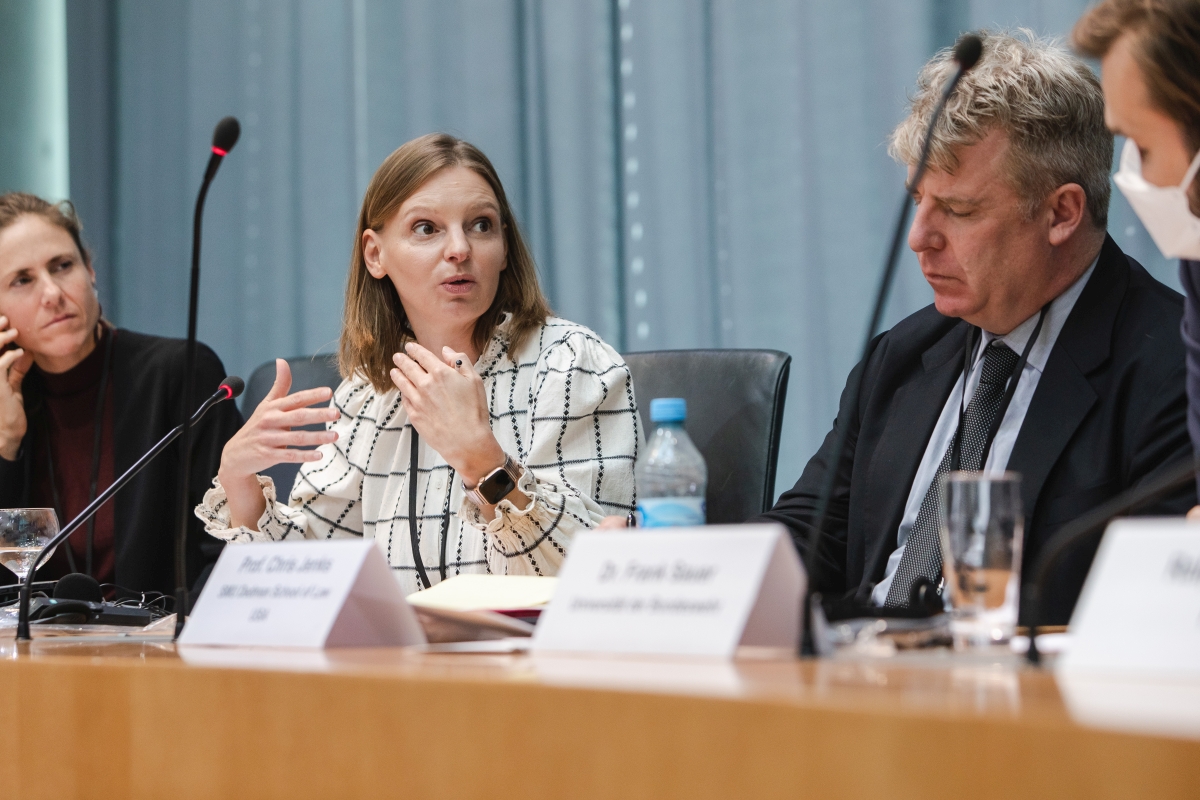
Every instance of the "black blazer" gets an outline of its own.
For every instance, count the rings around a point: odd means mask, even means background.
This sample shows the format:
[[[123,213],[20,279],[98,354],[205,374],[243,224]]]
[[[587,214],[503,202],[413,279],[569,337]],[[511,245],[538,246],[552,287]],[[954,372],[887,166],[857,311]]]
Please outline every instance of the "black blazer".
[[[114,474],[119,476],[180,421],[186,341],[156,337],[121,329],[114,340],[112,375],[114,398]],[[178,515],[179,443],[170,446],[114,497],[115,583],[136,591],[175,592],[174,554]],[[214,406],[193,431],[193,458],[189,506],[198,505],[217,470],[224,444],[243,423],[235,403],[227,401]],[[17,462],[0,461],[0,507],[26,506],[31,486],[31,434],[26,435]],[[189,513],[188,563],[189,587],[220,552],[222,543],[204,532],[201,521]],[[226,374],[218,356],[202,344],[197,351],[196,392],[192,410],[215,391]],[[27,405],[32,408],[39,392],[37,372],[31,372],[22,386]],[[0,584],[16,582],[14,574],[0,566]]]
[[[1097,266],[1067,320],[1048,359],[1010,457],[1007,468],[1021,474],[1026,526],[1023,568],[1027,573],[1042,546],[1065,522],[1193,453],[1186,426],[1185,359],[1179,332],[1183,297],[1157,281],[1106,237]],[[835,489],[810,582],[827,596],[866,596],[883,577],[887,559],[897,546],[897,533],[911,485],[939,415],[962,370],[967,322],[943,316],[929,305],[877,338],[868,359],[856,366],[842,396],[835,425],[796,483],[763,518],[787,524],[803,552],[840,425],[850,425],[846,450],[837,468]],[[1098,544],[1099,536],[1061,561],[1043,598],[1043,624],[1067,623]],[[1196,503],[1196,488],[1190,485],[1139,513],[1182,514]],[[859,372],[864,376],[857,397],[848,394]]]

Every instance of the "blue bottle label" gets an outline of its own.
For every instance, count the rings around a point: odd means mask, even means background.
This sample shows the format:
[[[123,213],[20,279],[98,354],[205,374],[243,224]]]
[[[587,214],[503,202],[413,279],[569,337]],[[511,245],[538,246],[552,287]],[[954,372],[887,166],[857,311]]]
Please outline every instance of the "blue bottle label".
[[[645,527],[701,526],[705,524],[705,500],[699,497],[668,497],[664,498],[644,498],[639,501],[638,507],[639,525]]]

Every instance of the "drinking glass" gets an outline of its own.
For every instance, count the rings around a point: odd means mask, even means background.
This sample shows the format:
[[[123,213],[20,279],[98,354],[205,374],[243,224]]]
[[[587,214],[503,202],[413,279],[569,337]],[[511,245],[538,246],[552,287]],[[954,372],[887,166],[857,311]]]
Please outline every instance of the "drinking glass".
[[[942,477],[942,510],[940,532],[947,599],[951,610],[951,631],[958,649],[1007,643],[1014,634],[1018,616],[1021,557],[1024,529],[1019,474],[1008,472],[997,475],[957,471]]]
[[[0,509],[0,563],[12,571],[23,583],[39,552],[59,531],[59,522],[53,508],[24,508],[20,509]],[[53,555],[52,550],[46,557]]]

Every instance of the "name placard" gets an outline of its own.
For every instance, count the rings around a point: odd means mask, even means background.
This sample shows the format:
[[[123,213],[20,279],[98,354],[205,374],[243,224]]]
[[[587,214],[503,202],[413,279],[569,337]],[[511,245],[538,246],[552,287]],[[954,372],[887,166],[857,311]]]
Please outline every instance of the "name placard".
[[[425,644],[425,636],[412,608],[408,605],[381,552],[371,539],[233,544],[224,548],[178,641],[191,645],[241,645],[315,648],[346,646],[375,646]]]
[[[1109,524],[1070,621],[1071,646],[1060,662],[1062,670],[1099,670],[1200,676],[1200,525],[1177,518],[1165,519],[1122,519]]]
[[[704,527],[587,532],[578,534],[561,569],[555,596],[540,618],[531,644],[535,651],[696,655],[731,658],[739,645],[796,648],[802,625],[801,606],[806,584],[805,573],[787,531],[777,524]]]

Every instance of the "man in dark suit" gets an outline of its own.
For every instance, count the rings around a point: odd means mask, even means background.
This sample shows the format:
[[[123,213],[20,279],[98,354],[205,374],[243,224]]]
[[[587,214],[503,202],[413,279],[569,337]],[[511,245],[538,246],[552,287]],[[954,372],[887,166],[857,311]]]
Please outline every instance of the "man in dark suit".
[[[764,517],[789,525],[804,551],[829,469],[836,469],[835,487],[816,558],[809,558],[812,587],[828,596],[899,608],[911,605],[922,586],[939,586],[942,566],[938,541],[939,477],[951,468],[1019,472],[1026,523],[1024,565],[1028,569],[1048,539],[1065,523],[1117,493],[1193,456],[1187,430],[1183,351],[1178,335],[1183,299],[1126,256],[1105,232],[1113,143],[1104,125],[1101,89],[1086,65],[1050,43],[987,33],[982,61],[964,79],[935,132],[930,169],[913,193],[917,211],[908,238],[936,300],[876,339],[870,354],[851,374],[832,430],[794,487]],[[944,54],[924,67],[910,115],[893,133],[891,153],[913,169],[937,91],[952,67]],[[1099,540],[1061,561],[1043,597],[1044,624],[1067,623]],[[1190,486],[1141,511],[1152,514],[1183,514],[1196,502]],[[841,426],[848,426],[847,445],[838,464],[829,464]]]

